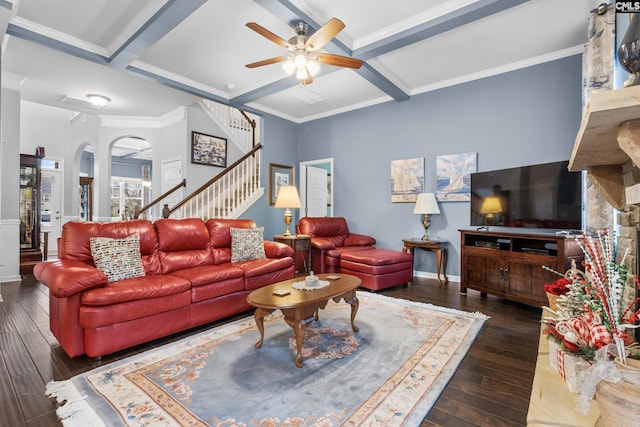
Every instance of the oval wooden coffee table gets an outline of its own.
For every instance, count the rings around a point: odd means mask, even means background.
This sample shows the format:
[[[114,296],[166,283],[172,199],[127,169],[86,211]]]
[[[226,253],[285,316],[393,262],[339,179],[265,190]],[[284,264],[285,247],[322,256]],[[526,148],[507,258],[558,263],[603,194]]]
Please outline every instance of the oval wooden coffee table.
[[[306,327],[314,320],[318,320],[318,310],[325,308],[331,298],[337,303],[343,300],[351,305],[351,327],[354,332],[359,332],[354,323],[359,304],[356,294],[356,289],[361,285],[361,280],[354,275],[339,274],[321,274],[317,275],[320,280],[329,280],[330,286],[311,290],[299,290],[291,288],[294,283],[304,281],[304,277],[297,278],[272,284],[256,290],[250,293],[247,298],[247,302],[257,308],[254,315],[257,327],[260,333],[260,340],[254,345],[257,349],[261,348],[264,338],[264,317],[276,310],[283,312],[285,322],[293,329],[296,342],[297,352],[295,363],[298,368],[303,367],[301,352]],[[339,276],[339,279],[330,280],[326,277]],[[287,294],[277,295],[279,291]]]

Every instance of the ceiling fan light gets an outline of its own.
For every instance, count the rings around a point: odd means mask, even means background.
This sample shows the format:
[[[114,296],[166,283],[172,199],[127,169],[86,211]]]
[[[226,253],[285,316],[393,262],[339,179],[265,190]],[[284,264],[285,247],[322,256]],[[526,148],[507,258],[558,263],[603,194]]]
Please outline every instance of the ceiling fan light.
[[[306,68],[298,68],[297,72],[296,73],[296,78],[300,80],[306,80],[309,76],[309,74]]]
[[[311,76],[315,76],[319,70],[320,68],[319,63],[313,60],[309,60],[307,63],[307,67],[306,67],[308,71]]]
[[[294,62],[295,66],[298,70],[303,69],[304,69],[308,62],[306,56],[303,54],[297,54],[294,59]]]
[[[286,73],[290,75],[292,75],[296,69],[296,67],[292,59],[289,59],[283,63],[283,67]]]

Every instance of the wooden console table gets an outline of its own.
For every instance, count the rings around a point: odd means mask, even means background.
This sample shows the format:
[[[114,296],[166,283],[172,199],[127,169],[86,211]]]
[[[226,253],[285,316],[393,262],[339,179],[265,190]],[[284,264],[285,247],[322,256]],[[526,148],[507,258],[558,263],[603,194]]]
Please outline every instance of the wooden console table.
[[[596,403],[592,401],[588,415],[583,415],[576,410],[576,403],[579,395],[570,392],[568,386],[559,374],[550,366],[549,355],[548,337],[541,332],[546,326],[542,324],[535,373],[527,416],[527,427],[541,426],[574,427],[594,427],[598,426],[599,411]]]
[[[446,269],[448,246],[448,241],[444,240],[430,240],[426,241],[419,238],[405,238],[403,241],[403,252],[408,252],[414,255],[414,249],[418,248],[436,253],[437,262],[437,279],[439,284],[443,284],[440,278],[441,267],[444,275],[444,283],[448,285],[448,278],[446,274]]]

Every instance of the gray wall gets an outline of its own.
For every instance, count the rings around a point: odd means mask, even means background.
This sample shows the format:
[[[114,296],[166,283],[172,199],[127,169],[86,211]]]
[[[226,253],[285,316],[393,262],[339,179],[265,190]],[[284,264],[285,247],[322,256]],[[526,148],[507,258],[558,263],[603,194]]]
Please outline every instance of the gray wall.
[[[581,55],[571,57],[415,96],[404,102],[391,102],[307,123],[297,124],[269,115],[264,116],[261,140],[264,146],[262,172],[265,195],[243,215],[265,228],[265,239],[284,231],[283,210],[273,208],[268,202],[269,162],[294,166],[296,180],[299,185],[299,162],[334,157],[334,215],[346,217],[353,232],[370,234],[377,238],[379,247],[400,249],[402,237],[421,237],[423,232],[420,217],[412,213],[413,203],[390,203],[390,161],[415,157],[425,157],[425,191],[435,191],[435,161],[437,155],[477,152],[479,171],[569,159],[581,118]],[[469,226],[469,202],[440,203],[441,214],[432,216],[431,232],[451,241],[448,273],[459,276],[460,266],[459,229]],[[161,142],[154,145],[154,160],[181,155],[189,167],[190,131],[193,127],[216,136],[216,129],[205,127],[205,118],[190,110],[189,126],[184,119],[162,135],[145,139]],[[26,138],[21,144],[26,144],[30,153],[37,144],[46,146],[48,155],[64,157],[67,164],[65,173],[71,175],[72,151],[68,144],[41,144],[41,139]],[[434,256],[419,254],[416,259],[416,270],[435,272]],[[98,141],[97,135],[79,138],[73,130],[73,140]],[[197,180],[198,173],[190,171],[188,179],[194,186]],[[205,175],[210,176],[216,168],[200,166]],[[2,194],[4,200],[17,192],[17,187]],[[2,204],[2,209],[17,210],[17,204]],[[296,208],[293,221],[298,222],[300,212]],[[3,103],[11,96],[3,89]],[[154,186],[159,187],[158,177],[154,177]],[[110,142],[113,138],[107,135],[105,139]],[[4,147],[3,156],[10,150]],[[68,178],[64,182],[77,182]]]
[[[436,188],[435,164],[437,155],[478,152],[478,171],[482,171],[569,159],[581,119],[581,55],[571,57],[415,96],[403,103],[391,102],[299,125],[297,129],[298,162],[334,157],[334,215],[347,218],[351,231],[373,235],[378,241],[378,247],[401,249],[403,237],[420,237],[423,233],[421,218],[413,213],[413,203],[390,203],[390,164],[391,160],[425,157],[425,191],[434,192]],[[430,231],[451,242],[447,273],[460,275],[460,260],[459,229],[469,227],[469,202],[448,202],[440,204],[441,214],[432,216]],[[434,256],[420,254],[416,260],[415,270],[435,272]]]
[[[296,150],[296,124],[270,115],[264,115],[262,125],[262,135],[260,139],[263,143],[263,153],[261,171],[261,178],[265,191],[260,200],[245,212],[241,217],[253,219],[259,227],[264,227],[264,238],[271,240],[275,234],[281,234],[286,229],[283,219],[284,209],[277,209],[269,205],[269,164],[273,163],[293,166],[296,179],[298,179],[297,155]],[[294,224],[297,224],[299,217],[299,209],[293,209],[292,230]]]
[[[145,164],[149,165],[151,169],[151,177],[153,173],[152,162],[148,160],[132,159],[123,158],[112,156],[112,163],[111,176],[115,176],[120,177],[142,179],[142,170],[141,166]]]
[[[93,177],[94,165],[94,158],[93,153],[88,152],[84,150],[81,155],[80,162],[80,173],[88,177]]]

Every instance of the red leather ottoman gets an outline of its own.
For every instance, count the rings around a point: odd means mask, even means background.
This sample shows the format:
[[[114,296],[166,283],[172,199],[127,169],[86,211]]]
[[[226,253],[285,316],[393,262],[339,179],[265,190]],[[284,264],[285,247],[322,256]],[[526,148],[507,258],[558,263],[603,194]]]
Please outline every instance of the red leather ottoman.
[[[377,248],[370,248],[370,249],[342,253],[340,263],[340,272],[353,275],[359,277],[362,281],[361,287],[373,290],[379,290],[398,285],[412,282],[413,276],[413,258],[411,254],[403,252]]]

